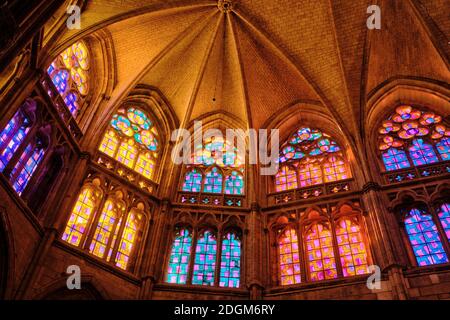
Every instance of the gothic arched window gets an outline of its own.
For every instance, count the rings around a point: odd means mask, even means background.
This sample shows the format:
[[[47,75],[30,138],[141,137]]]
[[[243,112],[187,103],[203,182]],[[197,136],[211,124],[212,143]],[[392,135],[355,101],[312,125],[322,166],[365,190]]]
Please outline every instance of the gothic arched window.
[[[72,210],[72,212],[62,237],[63,240],[75,246],[80,246],[82,238],[86,235],[88,227],[93,215],[94,215],[99,201],[101,197],[101,193],[96,187],[92,186],[85,186],[81,191],[78,197],[77,201]]]
[[[212,169],[207,172],[205,176],[204,183],[203,192],[212,193],[222,193],[223,176],[222,175],[220,171],[217,167],[213,167]]]
[[[342,269],[344,277],[366,274],[368,270],[367,251],[362,236],[360,226],[358,222],[348,218],[343,218],[338,221],[336,228],[336,235]]]
[[[311,281],[315,281],[327,279],[333,279],[337,277],[337,270],[334,255],[334,249],[332,237],[332,233],[328,225],[320,223],[315,223],[308,228],[305,236],[306,242],[306,254],[308,259],[309,269],[309,273]]]
[[[213,286],[215,279],[216,254],[217,250],[217,245],[216,236],[210,231],[204,231],[197,240],[195,252],[195,257],[193,271],[192,284],[197,285],[204,285]]]
[[[425,266],[444,263],[448,262],[448,258],[442,243],[440,234],[431,214],[430,214],[425,210],[421,208],[413,208],[407,211],[404,221],[405,228],[413,251],[417,261],[418,266]],[[447,212],[447,216],[446,217],[442,210],[440,216],[441,221],[448,222],[448,209]]]
[[[100,151],[148,179],[153,179],[159,151],[159,146],[157,138],[158,132],[148,116],[145,112],[134,107],[126,108],[122,108],[114,115],[109,128],[106,132],[99,147]]]
[[[280,164],[280,168],[275,178],[275,189],[277,192],[326,183],[350,178],[351,176],[347,163],[344,159],[341,147],[328,135],[319,130],[307,127],[302,127],[289,137],[282,147],[278,161]]]
[[[183,186],[183,191],[192,192],[200,192],[202,184],[203,176],[197,169],[192,169],[192,170],[185,174],[185,180]]]
[[[191,233],[190,229],[184,228],[176,229],[169,258],[165,280],[166,283],[177,284],[189,284],[203,286],[215,286],[231,288],[239,288],[241,284],[241,252],[242,248],[241,239],[238,235],[238,231],[226,231],[224,236],[218,238],[215,232],[209,229]],[[220,268],[215,267],[219,264]],[[218,248],[221,249],[219,254]]]
[[[67,107],[73,116],[76,117],[79,112],[79,109],[82,101],[89,91],[89,77],[90,59],[88,50],[86,45],[83,41],[79,41],[70,46],[61,53],[51,64],[48,68],[47,72],[61,97],[62,97]]]
[[[289,228],[284,230],[278,240],[279,250],[279,254],[281,281],[281,285],[286,285],[297,284],[301,283],[301,274],[300,261],[299,244],[297,234],[294,228]]]
[[[116,233],[119,229],[124,208],[117,199],[108,199],[105,204],[98,220],[94,235],[89,248],[89,252],[103,259],[108,252],[108,260],[110,256],[109,251],[114,244],[116,237],[111,236]]]
[[[187,284],[188,271],[192,244],[192,237],[191,232],[187,229],[182,229],[177,231],[172,246],[166,280],[168,283],[179,284]]]
[[[131,256],[136,251],[134,250],[137,246],[137,242],[140,240],[139,238],[142,233],[143,215],[142,211],[143,205],[140,209],[138,204],[138,208],[131,209],[128,215],[125,226],[120,239],[115,260],[115,265],[125,270],[129,264]],[[120,229],[118,227],[117,231]],[[119,221],[119,225],[121,224]]]
[[[243,195],[245,192],[245,180],[244,159],[241,159],[236,149],[231,147],[230,143],[219,137],[211,137],[202,145],[195,146],[195,152],[192,158],[192,164],[186,166],[182,191],[196,193],[200,192],[207,193],[233,195]],[[202,172],[206,173],[203,176]]]
[[[382,126],[379,129],[379,148],[386,171],[393,171],[410,167],[411,165],[418,166],[449,160],[449,145],[450,129],[445,126],[442,122],[442,117],[432,112],[421,111],[410,106],[400,106],[396,108],[395,113],[382,122]]]
[[[291,226],[280,228],[276,226],[278,246],[278,252],[279,280],[281,285],[293,285],[301,283],[304,279],[311,282],[334,279],[340,277],[347,277],[368,274],[369,258],[361,227],[355,214],[342,216],[333,222],[329,219],[328,215],[323,215],[316,211],[311,211],[299,221],[301,233],[297,233],[297,229]],[[306,270],[302,271],[303,260]],[[288,220],[284,220],[281,224],[286,224]]]
[[[240,272],[241,250],[241,241],[237,235],[232,232],[228,232],[225,236],[222,241],[221,260],[220,275],[220,279],[219,286],[221,287],[240,288]]]
[[[80,192],[62,236],[62,240],[67,242],[72,245],[84,249],[88,249],[90,253],[122,269],[130,269],[130,265],[135,266],[131,262],[136,261],[136,251],[141,239],[144,226],[144,204],[140,201],[136,207],[128,208],[123,200],[124,196],[123,191],[117,191],[104,200],[104,195],[100,187],[101,183],[99,179],[95,178],[92,182],[85,185]]]
[[[237,171],[232,171],[230,175],[227,175],[225,182],[225,194],[230,195],[240,195],[244,193],[244,179],[242,175]]]

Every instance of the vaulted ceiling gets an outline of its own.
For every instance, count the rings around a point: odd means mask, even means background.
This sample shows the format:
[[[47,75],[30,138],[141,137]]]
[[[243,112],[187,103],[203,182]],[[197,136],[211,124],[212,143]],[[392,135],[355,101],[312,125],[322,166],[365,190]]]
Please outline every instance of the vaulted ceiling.
[[[323,105],[325,110],[349,135],[357,135],[365,109],[362,103],[369,92],[393,77],[412,77],[425,78],[448,84],[450,80],[448,45],[440,43],[450,34],[448,3],[444,0],[377,0],[382,10],[382,29],[370,31],[366,28],[367,8],[374,0],[232,0],[232,8],[220,6],[217,0],[124,0],[118,1],[90,0],[82,13],[82,30],[66,30],[54,45],[61,47],[100,29],[108,30],[113,39],[117,71],[117,85],[110,103],[115,103],[137,84],[147,84],[158,88],[168,100],[182,125],[186,126],[194,120],[217,113],[227,115],[246,127],[260,128],[279,113],[299,103]]]

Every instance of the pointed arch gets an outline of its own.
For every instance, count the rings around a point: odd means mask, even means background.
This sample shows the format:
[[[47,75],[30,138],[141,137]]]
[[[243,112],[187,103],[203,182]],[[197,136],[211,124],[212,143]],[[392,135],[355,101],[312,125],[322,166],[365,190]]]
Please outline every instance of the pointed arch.
[[[298,284],[302,282],[301,277],[300,256],[299,245],[299,241],[298,236],[296,230],[292,226],[288,226],[282,231],[278,237],[279,262],[280,278],[280,285],[287,285]]]
[[[174,284],[186,284],[188,279],[189,265],[193,242],[192,238],[192,234],[191,230],[185,227],[180,227],[175,230],[175,232],[170,254],[168,268],[166,276],[166,282]]]
[[[223,187],[223,176],[222,169],[221,171],[218,167],[214,167],[205,172],[206,173],[204,179],[203,188],[203,192],[210,193],[222,193]]]

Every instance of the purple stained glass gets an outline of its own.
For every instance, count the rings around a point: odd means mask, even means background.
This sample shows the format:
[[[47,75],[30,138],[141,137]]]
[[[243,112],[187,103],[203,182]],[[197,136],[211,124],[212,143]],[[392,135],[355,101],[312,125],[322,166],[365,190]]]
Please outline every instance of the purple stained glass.
[[[449,242],[450,240],[450,203],[445,203],[440,207],[439,211],[438,216],[445,233],[448,240]]]
[[[387,171],[392,171],[407,168],[411,167],[410,166],[410,164],[405,152],[403,150],[394,148],[390,148],[388,151],[384,152],[382,156],[385,167]]]
[[[423,139],[416,139],[412,141],[412,145],[409,149],[410,156],[415,166],[420,166],[422,165],[435,163],[439,161],[434,150],[432,145],[425,143]]]
[[[215,271],[216,259],[217,243],[215,237],[213,233],[209,231],[205,231],[197,241],[195,256],[195,260],[193,272],[192,284],[197,285],[204,285],[213,286],[215,279]]]
[[[37,168],[43,157],[45,152],[42,148],[36,148],[31,144],[29,144],[21,156],[18,162],[12,172],[11,177],[16,177],[13,183],[13,187],[18,194],[21,195],[31,178]],[[20,173],[16,176],[17,171]]]
[[[66,91],[68,87],[68,85],[69,73],[65,70],[61,70],[55,74],[52,78],[52,80],[54,84],[60,95],[63,95]]]
[[[445,161],[450,160],[450,138],[443,138],[440,142],[436,144],[436,146],[440,155],[441,155],[442,160]]]
[[[449,261],[443,247],[437,228],[431,216],[421,209],[413,208],[408,214],[405,220],[405,227],[414,253],[416,257],[417,263],[420,266],[424,266],[445,263]]]

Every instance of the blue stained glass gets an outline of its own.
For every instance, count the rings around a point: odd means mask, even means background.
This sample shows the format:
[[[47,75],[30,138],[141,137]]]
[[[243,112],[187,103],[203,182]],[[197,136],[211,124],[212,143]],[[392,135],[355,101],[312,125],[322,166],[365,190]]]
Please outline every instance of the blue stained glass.
[[[187,173],[185,177],[185,179],[182,190],[186,192],[200,192],[201,190],[202,178],[202,174],[195,169],[193,169],[193,170]]]
[[[203,191],[209,193],[220,193],[222,192],[222,188],[223,178],[218,168],[215,167],[207,173],[205,177],[205,181]]]
[[[406,154],[403,150],[394,148],[390,148],[388,151],[384,152],[382,156],[385,167],[387,171],[399,170],[400,169],[409,168],[410,166],[409,160],[407,158]]]
[[[408,214],[405,220],[405,227],[413,250],[416,257],[417,262],[419,266],[424,266],[444,263],[448,262],[448,259],[441,242],[437,228],[431,216],[423,211],[416,208],[413,208]]]
[[[8,123],[5,128],[4,128],[0,134],[0,149],[3,149],[6,144],[8,143],[9,139],[14,131],[18,122],[19,122],[19,112],[17,112],[14,116]]]
[[[14,155],[14,154],[22,143],[26,136],[29,130],[29,128],[20,128],[10,141],[9,143],[3,151],[1,151],[0,158],[0,172],[2,172],[5,168]]]
[[[79,107],[77,102],[78,98],[77,94],[73,92],[71,92],[66,96],[64,100],[69,110],[74,117]]]
[[[182,284],[186,284],[187,280],[188,271],[192,242],[192,238],[190,233],[188,229],[183,229],[177,233],[173,243],[171,252],[166,280],[167,283]]]
[[[32,144],[29,144],[21,156],[18,162],[12,172],[11,177],[14,177],[17,171],[20,170],[20,172],[13,183],[13,187],[18,194],[21,195],[34,173],[42,159],[45,153],[43,149],[39,148],[33,148]]]
[[[244,181],[242,175],[240,175],[237,171],[233,171],[232,174],[226,177],[225,186],[225,194],[232,195],[242,195],[244,192]]]
[[[220,271],[220,281],[219,283],[220,287],[240,288],[240,272],[241,250],[241,242],[234,233],[228,233],[222,243],[222,249]]]
[[[61,70],[53,76],[52,80],[56,88],[61,95],[63,95],[65,92],[68,86],[69,73],[68,72],[64,70]]]
[[[440,208],[440,210],[438,214],[439,218],[445,233],[448,240],[450,241],[450,204],[448,203],[444,203]]]
[[[415,166],[417,166],[434,163],[439,162],[439,161],[433,149],[432,145],[426,143],[421,139],[416,139],[412,141],[412,146],[409,148],[410,156]]]
[[[437,149],[440,154],[442,159],[445,161],[450,160],[450,138],[443,138],[440,142],[436,144]]]
[[[197,285],[204,285],[213,286],[214,282],[216,259],[217,244],[214,235],[210,231],[206,231],[198,240],[197,243],[195,255],[195,260],[193,272],[192,284]]]
[[[322,151],[318,148],[314,149],[314,150],[310,152],[310,156],[316,156],[322,154]]]

